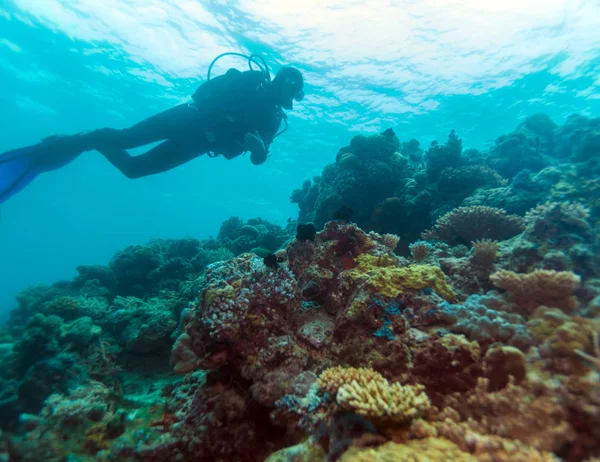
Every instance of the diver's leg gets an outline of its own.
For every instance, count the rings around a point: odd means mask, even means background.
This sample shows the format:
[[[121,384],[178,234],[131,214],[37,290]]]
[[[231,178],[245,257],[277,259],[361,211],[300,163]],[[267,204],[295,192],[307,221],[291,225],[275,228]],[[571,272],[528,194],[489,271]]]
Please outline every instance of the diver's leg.
[[[187,139],[190,133],[195,132],[198,124],[199,116],[195,108],[182,104],[152,116],[128,128],[122,129],[104,128],[85,133],[67,136],[54,136],[44,139],[41,145],[47,147],[51,147],[55,150],[81,153],[89,150],[129,149],[168,139]]]
[[[191,133],[196,132],[199,118],[196,109],[185,104],[181,104],[150,117],[126,129],[119,129],[105,128],[82,135],[82,143],[87,144],[88,150],[94,149],[99,150],[129,149],[168,139],[187,139]]]
[[[126,151],[122,149],[99,148],[99,152],[103,155],[128,178],[138,178],[163,172],[172,169],[189,161],[199,156],[209,149],[204,149],[200,146],[193,146],[188,143],[184,143],[171,140],[167,140],[143,154],[136,156],[132,156]]]

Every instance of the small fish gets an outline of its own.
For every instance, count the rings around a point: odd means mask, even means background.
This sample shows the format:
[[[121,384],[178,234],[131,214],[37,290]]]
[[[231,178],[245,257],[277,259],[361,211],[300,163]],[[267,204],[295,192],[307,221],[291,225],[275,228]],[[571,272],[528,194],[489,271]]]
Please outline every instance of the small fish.
[[[275,254],[269,254],[263,258],[263,261],[266,266],[272,269],[276,269],[280,266],[279,265],[278,259]]]

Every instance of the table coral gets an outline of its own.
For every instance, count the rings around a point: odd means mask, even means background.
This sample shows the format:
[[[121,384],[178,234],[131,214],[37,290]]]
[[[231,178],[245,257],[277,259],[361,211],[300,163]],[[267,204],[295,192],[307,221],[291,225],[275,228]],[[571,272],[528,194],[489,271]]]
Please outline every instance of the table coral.
[[[490,278],[495,286],[506,290],[509,294],[512,301],[517,304],[518,310],[524,314],[529,314],[537,307],[543,305],[557,307],[569,312],[577,308],[577,301],[573,293],[580,286],[581,278],[572,272],[567,272],[548,270],[536,270],[530,273],[520,274],[511,271],[501,270],[491,275]]]
[[[492,207],[482,206],[473,206],[471,207],[459,207],[440,217],[432,229],[423,233],[422,238],[428,240],[436,239],[453,244],[461,241],[467,243],[486,238],[488,239],[503,240],[520,233],[525,227],[524,221],[521,217],[514,215],[507,215],[504,210]]]

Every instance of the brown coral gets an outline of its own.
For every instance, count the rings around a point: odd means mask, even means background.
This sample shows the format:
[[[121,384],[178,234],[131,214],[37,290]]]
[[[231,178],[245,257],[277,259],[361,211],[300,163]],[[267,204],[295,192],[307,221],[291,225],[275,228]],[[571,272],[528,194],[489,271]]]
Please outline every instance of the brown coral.
[[[537,307],[543,305],[558,307],[568,312],[573,311],[577,306],[577,301],[573,294],[580,284],[582,278],[572,272],[564,271],[542,270],[538,269],[530,273],[520,274],[510,271],[502,270],[492,274],[490,278],[496,287],[504,289],[509,293],[511,298],[517,305],[520,313],[528,315]]]
[[[484,358],[483,366],[484,372],[484,376],[489,379],[489,385],[490,391],[495,391],[503,388],[509,383],[511,376],[518,385],[525,377],[527,372],[526,365],[526,359],[523,353],[518,349],[510,346],[496,345],[488,349]]]
[[[421,343],[413,356],[413,366],[410,373],[414,381],[423,384],[426,388],[428,394],[436,406],[441,402],[443,395],[459,392],[467,392],[476,386],[477,380],[482,374],[480,357],[481,353],[479,344],[475,341],[470,342],[461,335],[448,334],[441,338]]]
[[[542,451],[555,451],[574,437],[573,430],[568,422],[568,413],[561,400],[548,389],[526,385],[516,386],[512,377],[507,386],[501,390],[490,392],[488,379],[480,378],[477,386],[472,394],[466,400],[464,395],[457,395],[447,398],[446,404],[460,415],[460,420],[467,424],[470,430],[485,435],[494,435],[506,439],[517,440],[527,445]]]

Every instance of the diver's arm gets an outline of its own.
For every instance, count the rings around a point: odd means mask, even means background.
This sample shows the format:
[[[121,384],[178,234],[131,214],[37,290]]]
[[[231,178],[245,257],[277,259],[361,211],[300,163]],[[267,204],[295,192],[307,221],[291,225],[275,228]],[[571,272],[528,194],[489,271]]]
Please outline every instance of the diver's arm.
[[[267,152],[268,151],[264,150],[261,152],[251,152],[251,160],[252,164],[257,165],[263,164],[266,161],[267,157]]]
[[[238,143],[239,148],[245,151],[250,151],[251,155],[251,162],[255,165],[259,165],[265,162],[267,157],[267,149],[258,131],[254,133],[246,133],[244,137],[244,141],[242,143]]]

